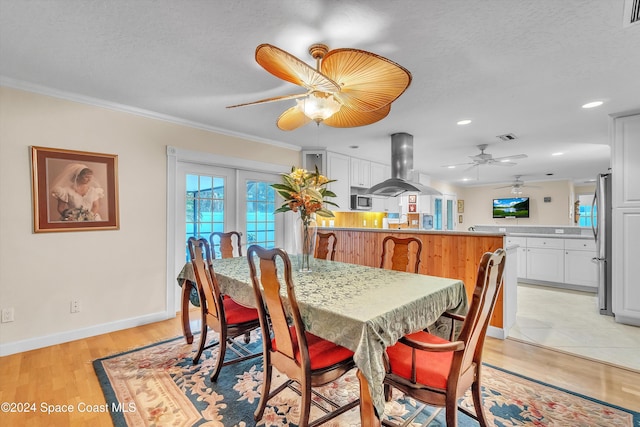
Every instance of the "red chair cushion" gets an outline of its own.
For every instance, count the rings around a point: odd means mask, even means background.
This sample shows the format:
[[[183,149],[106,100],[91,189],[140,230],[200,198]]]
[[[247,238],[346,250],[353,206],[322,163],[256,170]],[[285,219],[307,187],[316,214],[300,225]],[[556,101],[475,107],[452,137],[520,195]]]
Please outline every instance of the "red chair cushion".
[[[227,324],[239,324],[251,321],[258,320],[258,313],[256,309],[243,306],[239,304],[230,298],[224,298],[223,301],[224,307]]]
[[[451,367],[453,352],[433,352],[416,350],[416,377],[418,383],[442,389],[446,388],[447,380]],[[406,379],[411,379],[412,357],[412,348],[399,342],[394,345],[387,348],[387,353],[390,362],[391,372]],[[425,332],[421,331],[406,336],[412,340],[427,343],[435,344],[448,343],[449,341]]]
[[[354,354],[351,350],[324,339],[305,331],[310,361],[311,369],[314,370],[326,368],[352,358]],[[291,325],[290,332],[292,337],[295,351],[295,359],[301,363],[301,358],[296,335],[295,327]],[[276,339],[272,339],[272,346],[273,350],[277,351]]]

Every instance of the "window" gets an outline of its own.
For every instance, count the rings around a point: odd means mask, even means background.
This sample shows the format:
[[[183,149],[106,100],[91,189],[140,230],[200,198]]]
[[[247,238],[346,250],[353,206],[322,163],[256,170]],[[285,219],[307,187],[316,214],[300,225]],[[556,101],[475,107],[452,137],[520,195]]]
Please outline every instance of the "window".
[[[590,227],[596,224],[592,224],[592,203],[593,195],[581,195],[578,197],[579,203],[579,218],[578,225],[581,227]],[[597,210],[593,209],[593,218],[597,223]]]
[[[185,203],[185,221],[186,231],[185,242],[191,237],[203,237],[208,239],[211,233],[217,231],[224,231],[225,185],[225,178],[208,175],[186,174],[186,180]]]
[[[442,199],[440,198],[435,198],[434,201],[434,229],[437,230],[442,230],[443,216]]]
[[[276,208],[276,193],[274,189],[270,187],[270,183],[266,182],[249,179],[246,182],[246,242],[247,246],[255,244],[268,248],[275,248],[275,217],[274,212]]]

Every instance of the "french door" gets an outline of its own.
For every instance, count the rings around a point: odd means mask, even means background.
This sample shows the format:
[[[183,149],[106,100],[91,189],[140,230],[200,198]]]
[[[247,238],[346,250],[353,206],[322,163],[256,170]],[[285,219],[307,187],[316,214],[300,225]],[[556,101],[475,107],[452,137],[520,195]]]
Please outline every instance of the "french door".
[[[186,250],[186,242],[189,237],[201,237],[208,238],[212,232],[238,231],[242,233],[242,244],[245,249],[254,243],[271,249],[282,242],[282,218],[274,214],[276,207],[276,193],[269,185],[279,179],[278,175],[214,166],[182,162],[178,164],[177,185],[177,201],[177,228],[184,230],[177,240],[178,244],[182,243],[183,260],[188,261],[188,254]],[[216,257],[222,256],[218,251]]]

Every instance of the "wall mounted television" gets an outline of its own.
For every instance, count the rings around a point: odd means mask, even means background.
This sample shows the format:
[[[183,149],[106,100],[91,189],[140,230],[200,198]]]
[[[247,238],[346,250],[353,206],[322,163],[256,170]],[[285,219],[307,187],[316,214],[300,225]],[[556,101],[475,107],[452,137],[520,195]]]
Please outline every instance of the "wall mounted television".
[[[499,198],[493,199],[493,218],[529,218],[529,197],[511,197],[509,198]]]

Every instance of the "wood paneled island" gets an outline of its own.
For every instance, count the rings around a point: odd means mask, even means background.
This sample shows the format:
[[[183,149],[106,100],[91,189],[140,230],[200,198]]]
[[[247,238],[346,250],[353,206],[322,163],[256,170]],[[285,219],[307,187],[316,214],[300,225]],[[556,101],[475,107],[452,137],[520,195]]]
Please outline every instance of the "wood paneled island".
[[[516,291],[515,259],[510,262],[512,251],[505,247],[505,233],[442,231],[411,229],[342,228],[321,228],[320,230],[332,231],[336,234],[338,242],[335,260],[374,267],[380,267],[382,250],[382,240],[387,236],[406,237],[410,235],[419,238],[423,245],[419,269],[420,274],[459,279],[464,281],[467,295],[470,300],[475,284],[478,265],[483,253],[501,248],[507,249],[507,270],[505,274],[505,281],[492,316],[490,335],[500,338],[505,338],[512,323],[515,319],[516,301],[515,297]],[[514,274],[510,275],[510,270],[514,270]]]

